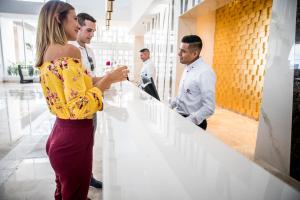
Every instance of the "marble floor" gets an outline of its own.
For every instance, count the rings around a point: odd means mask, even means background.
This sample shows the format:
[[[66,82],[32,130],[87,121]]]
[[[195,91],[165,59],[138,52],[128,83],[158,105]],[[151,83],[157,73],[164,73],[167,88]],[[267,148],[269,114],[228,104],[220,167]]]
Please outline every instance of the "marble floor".
[[[45,151],[45,144],[49,133],[54,122],[54,117],[49,113],[42,94],[39,84],[0,84],[0,200],[25,200],[29,199],[34,200],[52,200],[55,188],[54,173],[51,167]],[[94,148],[94,168],[93,172],[95,177],[101,180],[102,176],[102,163],[101,135],[98,131],[96,134],[96,142]],[[102,191],[90,187],[89,197],[93,199],[102,199]]]
[[[45,153],[45,143],[54,121],[54,117],[48,112],[39,84],[0,84],[0,200],[11,200],[40,199],[47,200],[53,199],[53,195],[55,188],[53,171]],[[209,119],[208,132],[214,135],[225,143],[252,160],[255,146],[257,127],[258,123],[254,120],[248,118],[226,110],[218,108],[214,116]],[[102,179],[102,136],[100,131],[98,131],[95,136],[93,172],[97,179]],[[102,191],[90,187],[89,197],[97,200],[102,199]],[[99,127],[98,130],[102,130],[101,129],[101,122]]]
[[[254,154],[256,142],[258,126],[258,121],[249,118],[233,112],[221,108],[217,108],[213,116],[208,119],[208,126],[207,130],[213,135],[248,158],[252,160],[254,159]]]

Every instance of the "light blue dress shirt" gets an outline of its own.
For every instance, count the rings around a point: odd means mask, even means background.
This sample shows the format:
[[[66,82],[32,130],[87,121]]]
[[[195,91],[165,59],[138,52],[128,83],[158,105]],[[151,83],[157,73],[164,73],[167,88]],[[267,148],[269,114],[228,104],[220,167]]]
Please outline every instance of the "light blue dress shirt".
[[[180,114],[188,115],[190,120],[197,125],[201,124],[202,122],[214,113],[215,107],[215,88],[216,76],[211,66],[205,63],[201,57],[191,64],[186,66],[181,79],[179,87],[179,93],[177,97],[171,100],[170,107],[175,109]]]

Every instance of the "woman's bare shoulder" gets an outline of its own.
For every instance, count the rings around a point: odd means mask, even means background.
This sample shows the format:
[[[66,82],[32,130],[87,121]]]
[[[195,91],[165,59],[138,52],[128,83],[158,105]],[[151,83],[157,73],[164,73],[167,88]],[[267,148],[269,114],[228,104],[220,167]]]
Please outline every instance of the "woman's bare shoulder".
[[[44,62],[47,61],[52,61],[60,58],[67,57],[75,58],[80,59],[81,57],[80,51],[78,48],[71,44],[68,44],[64,45],[50,45],[46,51],[45,55],[44,56]]]
[[[62,57],[70,57],[79,59],[81,58],[81,54],[79,48],[78,48],[71,44],[67,44],[66,46],[65,44],[65,53],[66,55]]]

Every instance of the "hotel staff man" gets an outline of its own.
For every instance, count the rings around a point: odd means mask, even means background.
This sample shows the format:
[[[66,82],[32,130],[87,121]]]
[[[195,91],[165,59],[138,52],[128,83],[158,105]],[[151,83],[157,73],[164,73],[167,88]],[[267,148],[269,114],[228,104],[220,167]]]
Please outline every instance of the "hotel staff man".
[[[182,38],[181,43],[180,49],[178,55],[181,63],[186,65],[182,75],[179,87],[179,91],[178,96],[170,101],[170,107],[178,112],[178,113],[192,121],[196,125],[206,130],[207,126],[207,118],[213,114],[215,109],[215,87],[216,77],[212,67],[205,63],[201,57],[200,58],[200,54],[202,47],[202,41],[200,37],[196,35],[187,35]]]

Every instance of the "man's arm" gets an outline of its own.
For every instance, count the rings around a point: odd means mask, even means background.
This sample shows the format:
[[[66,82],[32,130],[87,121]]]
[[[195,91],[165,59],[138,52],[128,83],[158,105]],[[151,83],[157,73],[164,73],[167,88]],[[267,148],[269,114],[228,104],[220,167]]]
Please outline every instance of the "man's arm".
[[[215,85],[216,79],[215,75],[212,71],[208,71],[203,73],[202,73],[200,77],[199,78],[199,85],[201,93],[201,101],[202,107],[198,110],[190,114],[189,119],[194,123],[198,125],[200,124],[206,119],[214,113],[215,107]]]
[[[174,109],[177,105],[176,101],[177,103],[177,97],[174,98],[169,100],[169,107],[172,109]]]
[[[146,64],[145,73],[146,71],[147,77],[152,77],[154,81],[155,79],[155,68],[153,63],[152,62],[151,60],[150,62]]]

